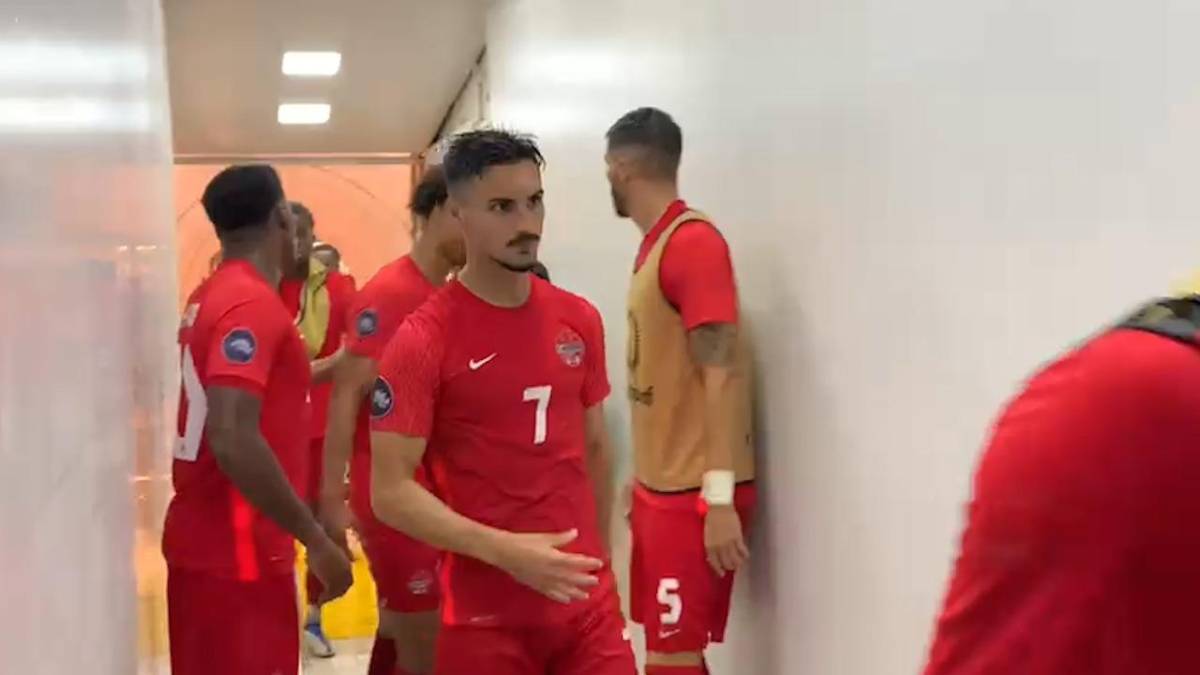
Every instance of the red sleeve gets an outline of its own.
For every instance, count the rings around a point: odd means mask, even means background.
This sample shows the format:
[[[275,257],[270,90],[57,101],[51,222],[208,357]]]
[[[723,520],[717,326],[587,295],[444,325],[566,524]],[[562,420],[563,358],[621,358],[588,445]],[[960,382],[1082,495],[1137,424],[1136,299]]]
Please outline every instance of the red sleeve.
[[[350,326],[350,311],[356,294],[352,279],[348,276],[332,271],[327,282],[329,287],[332,313],[330,319],[331,327],[330,332],[334,335],[340,336],[346,333]]]
[[[374,287],[369,285],[356,294],[347,317],[348,326],[346,344],[346,349],[356,355],[376,359],[380,358],[392,333],[391,326],[395,321],[388,303]]]
[[[582,401],[585,408],[590,408],[604,401],[612,391],[607,372],[604,330],[601,316],[593,305],[585,303],[588,321],[584,337],[586,348],[586,371],[582,391]]]
[[[428,438],[432,429],[435,403],[438,395],[444,340],[432,321],[424,317],[416,317],[404,323],[388,344],[379,365],[379,374],[371,399],[371,430],[401,434],[413,438]]]
[[[218,319],[212,331],[206,364],[206,384],[238,387],[261,395],[266,387],[273,362],[287,331],[295,330],[291,323],[284,320],[279,308],[268,308],[263,300],[255,299],[236,305]]]
[[[710,323],[736,323],[738,317],[737,294],[730,253],[727,243],[715,227],[703,221],[691,221],[677,228],[667,243],[661,259],[659,274],[661,288],[665,297],[680,313],[687,331]]]

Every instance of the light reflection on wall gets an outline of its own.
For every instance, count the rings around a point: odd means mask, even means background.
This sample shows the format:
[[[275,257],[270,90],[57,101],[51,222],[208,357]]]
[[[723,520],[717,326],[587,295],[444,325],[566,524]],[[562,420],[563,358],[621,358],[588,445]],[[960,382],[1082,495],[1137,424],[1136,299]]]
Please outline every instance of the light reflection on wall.
[[[11,3],[0,15],[0,320],[0,475],[6,499],[0,513],[0,598],[4,672],[33,674],[79,672],[113,675],[161,672],[163,575],[158,542],[167,491],[166,474],[174,391],[175,261],[170,202],[170,133],[163,51],[161,4],[156,0],[97,0],[81,3]]]

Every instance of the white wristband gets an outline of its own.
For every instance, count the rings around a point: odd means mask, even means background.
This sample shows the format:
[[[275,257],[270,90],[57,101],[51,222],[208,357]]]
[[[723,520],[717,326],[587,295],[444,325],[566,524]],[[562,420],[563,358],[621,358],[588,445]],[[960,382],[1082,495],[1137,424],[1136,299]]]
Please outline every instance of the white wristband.
[[[704,473],[701,491],[701,497],[709,506],[728,506],[734,504],[735,478],[735,472],[728,470],[712,470]]]

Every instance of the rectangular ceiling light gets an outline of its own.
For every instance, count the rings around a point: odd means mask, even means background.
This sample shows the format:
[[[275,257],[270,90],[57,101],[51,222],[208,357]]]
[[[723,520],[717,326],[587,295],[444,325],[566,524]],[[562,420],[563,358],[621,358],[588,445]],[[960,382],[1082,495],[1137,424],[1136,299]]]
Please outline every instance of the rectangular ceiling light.
[[[333,51],[288,51],[283,54],[282,63],[282,71],[285,75],[299,77],[329,77],[335,75],[339,72],[341,63],[341,53]]]
[[[281,125],[313,125],[324,124],[329,121],[331,112],[331,105],[327,103],[283,103],[278,106],[277,120]]]

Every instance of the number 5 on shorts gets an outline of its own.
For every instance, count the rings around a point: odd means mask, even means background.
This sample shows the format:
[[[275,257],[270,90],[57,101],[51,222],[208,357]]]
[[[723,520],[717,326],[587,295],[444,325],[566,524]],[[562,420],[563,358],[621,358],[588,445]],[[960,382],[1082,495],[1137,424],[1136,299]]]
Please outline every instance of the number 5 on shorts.
[[[664,578],[660,580],[657,592],[657,602],[667,610],[660,614],[661,625],[668,626],[677,624],[680,620],[683,610],[682,598],[678,593],[681,584],[677,578]]]

